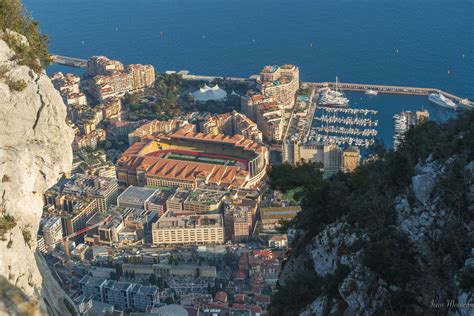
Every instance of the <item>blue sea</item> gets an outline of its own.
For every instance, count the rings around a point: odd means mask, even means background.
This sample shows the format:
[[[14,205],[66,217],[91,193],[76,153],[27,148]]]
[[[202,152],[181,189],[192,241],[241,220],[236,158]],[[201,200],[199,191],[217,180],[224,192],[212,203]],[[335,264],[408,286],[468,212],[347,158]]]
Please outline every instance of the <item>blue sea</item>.
[[[158,71],[186,69],[193,73],[206,75],[247,76],[257,73],[264,64],[292,63],[299,66],[302,81],[334,81],[336,75],[344,82],[402,85],[439,88],[460,96],[474,99],[474,0],[232,0],[24,0],[25,6],[32,16],[40,21],[42,31],[50,35],[52,53],[83,58],[101,54],[127,63],[152,63]],[[445,119],[453,114],[428,102],[426,97],[383,95],[368,97],[359,93],[348,93],[352,106],[379,109],[379,135],[390,146],[393,132],[393,114],[403,110],[428,109],[434,119]],[[63,67],[52,66],[49,71],[67,70]]]

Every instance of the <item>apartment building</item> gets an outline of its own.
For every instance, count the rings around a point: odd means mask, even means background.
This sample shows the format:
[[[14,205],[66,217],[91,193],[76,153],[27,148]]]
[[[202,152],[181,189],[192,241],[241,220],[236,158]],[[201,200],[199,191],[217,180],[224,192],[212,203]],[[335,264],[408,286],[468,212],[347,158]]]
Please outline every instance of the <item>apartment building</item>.
[[[131,146],[142,138],[146,136],[155,136],[161,133],[166,133],[173,132],[177,130],[182,126],[186,125],[183,121],[174,119],[165,121],[155,120],[149,122],[142,125],[132,132],[128,134],[129,144]]]
[[[133,287],[133,284],[129,282],[120,282],[113,280],[108,280],[104,287],[104,302],[113,305],[119,306],[122,310],[126,310],[131,307],[130,300],[130,293]]]
[[[84,275],[79,282],[80,290],[82,296],[89,297],[96,301],[104,301],[104,288],[108,280],[101,278],[95,278],[89,275]]]
[[[184,203],[190,193],[190,190],[182,188],[177,188],[177,189],[171,197],[167,199],[166,206],[167,210],[175,212],[179,212],[184,210]]]
[[[44,219],[44,223],[42,226],[43,236],[44,238],[45,248],[48,249],[52,248],[56,242],[60,240],[63,236],[63,231],[62,227],[61,218],[56,216],[55,216]]]
[[[157,190],[155,193],[147,203],[146,205],[146,209],[150,211],[156,212],[160,218],[167,210],[167,201],[171,198],[175,191],[175,189],[170,189],[168,190]]]
[[[74,203],[72,208],[72,212],[62,212],[61,217],[64,235],[69,235],[86,227],[87,221],[95,215],[98,211],[97,200],[89,198],[81,198],[78,202]],[[78,240],[82,240],[83,239],[82,235],[75,238]]]
[[[343,150],[342,157],[342,171],[345,172],[352,172],[358,167],[360,159],[360,152],[359,148],[354,146],[351,146]]]
[[[253,227],[253,220],[252,209],[248,206],[241,205],[237,205],[232,202],[225,202],[224,207],[225,236],[227,240],[231,240],[235,243],[246,241],[251,236]]]
[[[213,278],[217,278],[217,271],[215,266],[204,265],[190,264],[166,264],[161,263],[157,264],[123,264],[122,267],[123,272],[133,273],[137,275],[142,275],[147,276],[154,273],[157,277],[171,277],[175,278],[180,277],[192,277]]]
[[[130,305],[136,310],[144,312],[148,306],[152,306],[157,303],[159,303],[159,289],[155,286],[146,286],[139,284],[134,284],[130,292]]]
[[[106,134],[105,130],[99,128],[87,134],[80,136],[76,136],[74,139],[72,146],[74,151],[77,151],[84,148],[89,148],[96,149],[99,144],[106,139]]]
[[[259,90],[267,97],[272,97],[283,104],[285,109],[289,109],[293,107],[295,100],[295,95],[299,87],[299,70],[297,66],[287,64],[280,66],[266,66],[261,70],[259,79],[257,82]]]
[[[205,134],[210,134],[215,135],[222,134],[231,136],[237,134],[243,135],[245,138],[250,139],[256,142],[262,142],[262,132],[258,129],[257,124],[245,115],[234,111],[233,112],[211,116],[207,121],[201,122],[200,130]]]
[[[122,108],[122,102],[120,98],[116,97],[112,97],[105,100],[104,101],[101,106],[103,117],[103,119],[109,119],[107,120],[116,119],[120,119],[120,115]]]
[[[268,141],[278,141],[282,140],[283,135],[284,131],[284,111],[281,105],[276,101],[271,99],[258,105],[256,121],[264,137]]]
[[[123,64],[117,61],[111,60],[104,56],[95,56],[88,60],[87,73],[93,79],[89,88],[92,95],[100,101],[113,97],[121,96],[126,92],[143,90],[144,88],[153,86],[155,79],[155,73],[153,65],[145,65],[133,64],[128,66],[125,71]]]
[[[100,75],[104,76],[110,74],[114,72],[119,72],[124,70],[124,65],[120,62],[115,60],[111,60],[104,56],[93,56],[88,60],[87,65],[87,73],[90,77],[94,77]]]
[[[104,221],[108,216],[113,216],[108,222],[88,231],[84,236],[84,241],[91,244],[98,245],[106,245],[111,246],[114,244],[119,242],[118,234],[124,229],[124,223],[122,217],[120,213],[111,211],[106,213],[98,213],[93,216],[87,221],[86,226],[92,226],[100,223]]]
[[[120,208],[133,208],[142,210],[146,210],[146,206],[153,196],[157,191],[157,189],[142,187],[133,186],[129,186],[126,190],[119,195],[117,199],[117,203]]]
[[[169,210],[152,226],[152,232],[153,244],[162,245],[185,244],[220,244],[224,243],[224,228],[222,214],[197,215],[189,212],[182,212],[180,213]]]
[[[153,87],[155,80],[155,71],[153,65],[130,64],[127,68],[129,74],[131,78],[133,90],[141,90],[147,87]]]
[[[104,212],[111,205],[115,205],[119,191],[116,179],[104,177],[92,176],[84,174],[76,174],[75,176],[66,182],[62,190],[57,195],[72,195],[80,197],[87,197],[97,201],[97,207],[100,212]]]
[[[123,311],[137,311],[144,312],[148,306],[151,306],[159,302],[159,289],[155,286],[144,286],[144,285],[127,282],[120,282],[103,278],[98,278],[85,275],[79,282],[81,295],[85,297],[91,297],[93,300],[98,301],[119,307]]]
[[[218,212],[219,210],[226,191],[200,188],[196,188],[191,191],[186,199],[183,204],[184,211],[190,212],[194,212],[200,214],[204,214],[212,212]]]

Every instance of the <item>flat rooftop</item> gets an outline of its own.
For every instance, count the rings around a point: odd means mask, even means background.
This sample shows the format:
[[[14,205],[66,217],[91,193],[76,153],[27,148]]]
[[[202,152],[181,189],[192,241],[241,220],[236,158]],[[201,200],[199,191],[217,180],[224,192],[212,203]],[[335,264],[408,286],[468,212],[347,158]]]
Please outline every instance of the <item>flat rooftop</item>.
[[[215,190],[211,190],[207,189],[197,188],[190,192],[190,193],[186,201],[186,202],[195,203],[200,203],[206,205],[214,205],[219,203],[223,198],[225,194],[225,191]]]
[[[122,192],[118,198],[118,203],[127,203],[140,204],[144,204],[146,200],[152,196],[157,190],[158,189],[144,187],[140,187],[130,186],[123,193]]]
[[[161,229],[186,229],[205,228],[209,228],[214,227],[216,228],[223,227],[223,222],[222,215],[216,214],[196,215],[195,213],[187,212],[181,212],[167,211],[158,221],[156,224],[156,228]]]

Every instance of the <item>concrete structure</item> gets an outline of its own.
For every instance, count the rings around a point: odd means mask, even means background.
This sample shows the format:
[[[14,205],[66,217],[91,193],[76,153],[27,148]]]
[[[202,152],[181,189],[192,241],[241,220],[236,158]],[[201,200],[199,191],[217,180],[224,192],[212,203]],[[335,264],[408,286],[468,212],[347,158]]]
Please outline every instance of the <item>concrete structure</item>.
[[[94,77],[98,75],[106,75],[110,74],[114,72],[119,72],[124,70],[124,65],[120,62],[115,60],[111,60],[104,56],[92,56],[87,62],[87,73],[90,77]]]
[[[281,66],[265,66],[261,71],[259,80],[257,80],[259,90],[267,97],[272,97],[282,103],[285,109],[290,109],[293,107],[295,100],[295,95],[299,87],[299,70],[297,66],[291,65],[285,65]]]
[[[241,111],[252,119],[257,125],[262,132],[262,134],[267,141],[280,140],[282,139],[284,130],[284,104],[278,101],[274,98],[263,95],[261,92],[249,91],[246,95],[241,97]]]
[[[150,274],[154,274],[158,277],[191,277],[195,278],[199,277],[206,278],[217,278],[217,271],[215,266],[204,265],[190,264],[123,264],[122,267],[123,272],[132,272],[137,275],[149,276]]]
[[[268,141],[278,141],[282,140],[284,129],[285,124],[284,111],[279,103],[272,99],[266,99],[266,102],[258,104],[256,116],[256,121],[258,126],[262,131],[264,138]]]
[[[159,289],[155,286],[144,286],[144,285],[127,282],[120,282],[113,280],[108,280],[104,278],[97,278],[86,275],[79,281],[81,295],[85,297],[90,297],[94,300],[112,305],[117,306],[123,311],[130,310],[141,311],[145,311],[148,306],[151,306],[159,302]]]
[[[157,189],[152,188],[138,187],[131,185],[123,192],[118,196],[117,201],[118,206],[122,208],[133,208],[143,210],[145,210],[147,204],[151,199],[153,195],[157,192]]]
[[[79,135],[76,136],[72,145],[74,151],[77,151],[84,148],[89,148],[96,149],[99,144],[106,139],[106,134],[105,130],[101,129],[96,129],[91,132],[87,134],[79,136]]]
[[[95,278],[88,275],[84,275],[79,282],[81,295],[83,295],[86,297],[92,297],[93,300],[100,301],[104,301],[104,288],[108,280],[101,278]]]
[[[131,229],[135,232],[138,239],[143,239],[146,232],[151,232],[151,224],[158,219],[158,213],[149,210],[145,210],[130,208],[126,208],[128,209],[122,210],[122,217],[124,220],[124,224],[125,228]],[[121,241],[120,234],[119,235],[119,241]]]
[[[344,172],[352,172],[358,167],[360,159],[360,151],[358,147],[351,146],[343,150],[342,157],[342,166],[341,170]]]
[[[119,306],[122,310],[128,310],[131,306],[130,297],[130,293],[133,287],[133,284],[129,282],[120,282],[113,280],[108,280],[104,287],[104,302],[109,303],[107,304],[115,305]]]
[[[62,189],[54,187],[47,192],[48,202],[56,206],[57,209],[68,209],[63,205],[73,197],[87,197],[96,201],[98,210],[101,212],[105,211],[111,205],[115,205],[118,193],[118,185],[116,179],[103,177],[91,176],[83,174],[77,174],[66,182]]]
[[[167,211],[167,203],[170,198],[174,195],[175,191],[173,188],[169,188],[171,189],[164,190],[158,189],[154,194],[148,201],[145,207],[146,209],[157,213],[159,218],[160,217]]]
[[[276,234],[278,235],[274,235],[269,239],[268,244],[270,248],[283,248],[287,247],[288,243],[288,236],[283,234]]]
[[[152,227],[152,232],[153,244],[162,245],[187,244],[220,244],[224,243],[224,228],[222,216],[221,214],[196,215],[193,213],[186,212],[179,213],[168,210]]]
[[[174,133],[153,137],[145,138],[128,148],[117,162],[117,178],[122,185],[176,186],[190,188],[203,184],[237,188],[242,187],[254,187],[258,185],[265,175],[268,164],[268,149],[264,146],[245,138],[241,134],[230,137],[221,134],[215,135],[206,135],[184,128]]]
[[[71,211],[65,211],[61,213],[61,217],[64,235],[69,235],[86,227],[87,221],[95,215],[98,211],[97,200],[89,198],[76,198],[76,201],[71,201],[73,206]],[[78,236],[74,238],[77,240],[82,240],[84,236]]]
[[[224,208],[225,234],[227,240],[232,240],[232,242],[237,243],[243,242],[248,240],[252,233],[253,227],[254,217],[252,213],[252,208],[247,205],[239,205],[230,201],[226,201]]]
[[[55,243],[59,241],[62,237],[63,235],[63,231],[60,217],[54,216],[55,217],[50,217],[46,219],[45,218],[44,224],[42,227],[45,247],[46,249],[50,249],[54,247]]]
[[[142,125],[132,132],[128,134],[129,144],[131,146],[142,138],[146,136],[156,136],[162,133],[167,133],[174,132],[185,125],[186,125],[184,121],[173,119],[166,121],[154,120],[150,122],[146,123]]]
[[[194,212],[200,214],[204,214],[212,212],[216,213],[220,211],[220,206],[226,192],[227,191],[198,188],[196,188],[191,191],[186,199],[183,204],[184,211],[190,212]]]
[[[293,219],[302,208],[299,206],[290,206],[286,207],[266,207],[261,209],[261,219],[263,226],[264,230],[274,231],[279,226],[281,221]]]
[[[94,56],[87,61],[87,74],[93,79],[89,88],[92,95],[97,99],[101,101],[111,97],[121,96],[126,92],[143,90],[144,88],[153,86],[155,79],[155,73],[153,65],[143,65],[133,64],[128,66],[126,71],[122,63],[114,60],[111,60],[104,56]]]
[[[106,213],[98,213],[93,216],[86,222],[86,226],[91,226],[99,223],[104,221],[107,216],[112,216],[112,219],[106,223],[88,231],[84,236],[84,241],[90,244],[97,245],[106,245],[111,246],[119,242],[118,233],[124,229],[124,223],[121,214],[117,212],[108,212]]]
[[[332,144],[316,143],[312,142],[304,143],[297,140],[295,141],[287,140],[283,142],[283,161],[293,165],[295,165],[300,162],[319,162],[323,164],[324,171],[331,173],[341,170],[342,166],[342,150],[339,146]]]
[[[104,101],[100,106],[102,110],[103,118],[104,119],[111,120],[116,119],[120,120],[120,115],[122,108],[122,102],[120,98],[116,97],[112,97],[105,100]]]
[[[258,129],[257,124],[245,115],[242,114],[235,111],[223,114],[215,115],[211,117],[206,121],[202,123],[200,130],[205,134],[210,134],[215,135],[222,134],[232,136],[236,134],[240,134],[246,138],[256,142],[262,142],[262,132]]]
[[[155,71],[153,65],[130,64],[127,68],[129,75],[131,78],[133,90],[141,90],[148,87],[153,87],[155,80]]]
[[[80,262],[84,260],[89,249],[89,248],[86,244],[82,244],[82,243],[78,245],[71,251],[71,255],[72,259],[73,259]]]
[[[166,203],[167,210],[175,212],[179,212],[184,210],[184,202],[187,198],[189,196],[190,190],[182,188],[178,188],[173,194],[173,195],[169,197]]]
[[[140,284],[134,284],[130,292],[130,304],[133,309],[140,311],[145,311],[148,306],[152,306],[157,303],[159,303],[159,289],[155,286],[144,286]]]

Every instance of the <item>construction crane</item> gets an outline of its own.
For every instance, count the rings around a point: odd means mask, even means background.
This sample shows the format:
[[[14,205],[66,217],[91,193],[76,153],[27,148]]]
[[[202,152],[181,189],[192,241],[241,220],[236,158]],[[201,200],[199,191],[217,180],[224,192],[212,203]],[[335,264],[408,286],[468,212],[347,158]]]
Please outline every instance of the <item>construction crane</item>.
[[[111,214],[102,221],[90,226],[88,226],[75,232],[60,239],[54,243],[54,245],[65,242],[64,243],[65,250],[66,256],[66,266],[69,271],[70,267],[70,258],[69,243],[69,239],[76,237],[87,232],[88,231],[98,227],[104,224],[107,224],[112,218]]]

